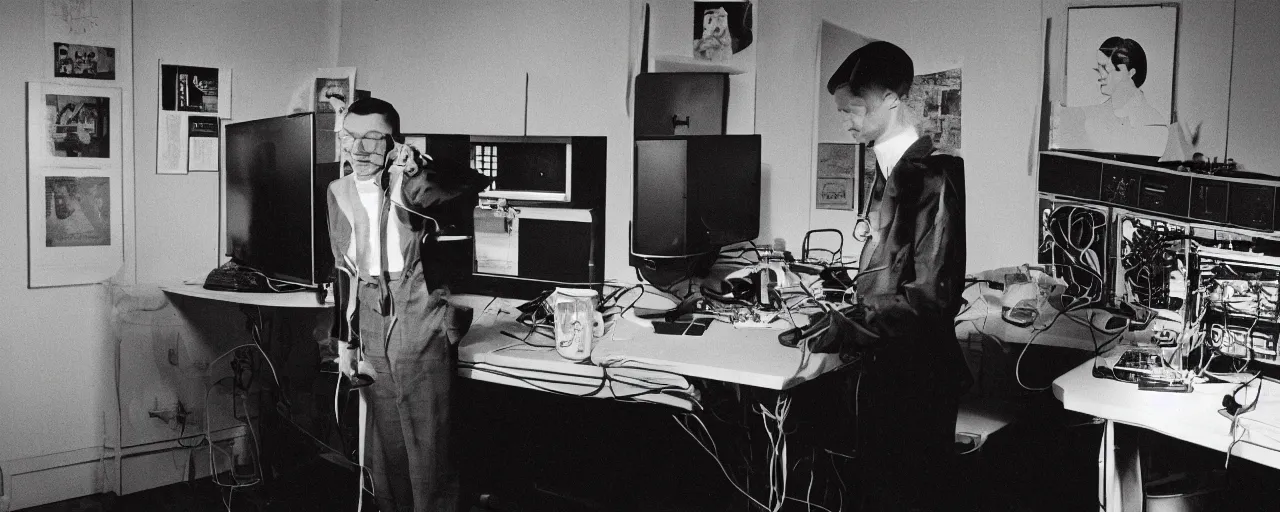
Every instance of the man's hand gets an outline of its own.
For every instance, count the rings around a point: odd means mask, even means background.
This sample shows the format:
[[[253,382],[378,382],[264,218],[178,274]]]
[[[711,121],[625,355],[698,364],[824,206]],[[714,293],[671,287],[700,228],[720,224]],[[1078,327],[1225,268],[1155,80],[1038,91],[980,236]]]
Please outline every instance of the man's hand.
[[[404,176],[411,177],[417,175],[421,170],[419,162],[420,157],[415,147],[404,144],[397,143],[388,151],[387,160],[389,162],[388,171],[394,177]]]
[[[358,366],[358,348],[346,342],[339,341],[338,354],[338,368],[340,373],[350,379],[354,379]]]

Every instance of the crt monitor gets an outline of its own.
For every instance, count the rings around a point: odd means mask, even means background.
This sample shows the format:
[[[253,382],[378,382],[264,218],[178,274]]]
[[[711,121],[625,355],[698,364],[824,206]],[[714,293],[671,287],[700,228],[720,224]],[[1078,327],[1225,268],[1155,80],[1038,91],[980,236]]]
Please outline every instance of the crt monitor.
[[[708,135],[640,139],[635,142],[635,172],[631,253],[633,265],[660,266],[662,261],[678,264],[688,259],[711,253],[726,245],[752,240],[759,236],[761,167],[760,158],[760,137],[756,135]]]
[[[226,125],[226,205],[227,253],[236,263],[259,271],[270,278],[310,286],[328,281],[334,265],[327,233],[325,190],[329,182],[336,177],[336,164],[315,165],[315,123],[313,114],[307,113],[230,124]]]

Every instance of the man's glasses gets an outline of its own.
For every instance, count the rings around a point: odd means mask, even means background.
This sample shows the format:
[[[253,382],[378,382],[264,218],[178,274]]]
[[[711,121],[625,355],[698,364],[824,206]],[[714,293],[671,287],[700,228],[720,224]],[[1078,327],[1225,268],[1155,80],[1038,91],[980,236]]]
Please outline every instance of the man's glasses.
[[[366,154],[386,154],[388,147],[389,136],[381,134],[367,134],[359,138],[345,132],[339,135],[339,141],[342,149],[348,152]]]

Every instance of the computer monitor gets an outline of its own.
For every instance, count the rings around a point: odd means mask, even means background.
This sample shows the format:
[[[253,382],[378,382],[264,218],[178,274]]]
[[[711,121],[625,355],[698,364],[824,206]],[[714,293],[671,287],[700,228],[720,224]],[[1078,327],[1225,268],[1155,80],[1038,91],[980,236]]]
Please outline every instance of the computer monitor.
[[[688,260],[711,253],[726,245],[752,240],[759,236],[761,163],[760,162],[760,135],[707,135],[640,139],[635,141],[635,160],[631,262],[633,266],[656,268],[667,262],[679,265]]]
[[[338,177],[338,164],[315,164],[315,115],[306,113],[229,124],[225,126],[226,148],[226,201],[227,255],[236,263],[260,271],[269,278],[310,286],[330,281],[334,263],[329,244],[327,225],[327,184]]]

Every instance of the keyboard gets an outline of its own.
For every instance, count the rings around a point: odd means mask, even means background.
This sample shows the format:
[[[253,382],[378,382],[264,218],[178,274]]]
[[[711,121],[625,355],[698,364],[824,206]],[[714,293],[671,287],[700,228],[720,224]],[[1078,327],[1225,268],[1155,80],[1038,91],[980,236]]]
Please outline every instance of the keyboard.
[[[265,277],[259,273],[228,264],[214,269],[206,277],[203,287],[210,290],[261,293],[272,292]]]

